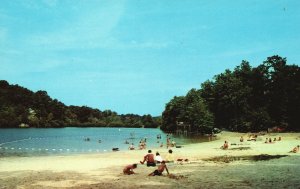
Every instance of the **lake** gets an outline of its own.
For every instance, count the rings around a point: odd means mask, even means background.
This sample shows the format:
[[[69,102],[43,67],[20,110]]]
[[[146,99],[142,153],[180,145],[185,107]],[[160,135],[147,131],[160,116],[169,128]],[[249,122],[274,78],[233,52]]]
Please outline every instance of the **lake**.
[[[80,128],[68,127],[66,128],[51,128],[45,129],[41,128],[15,129],[0,129],[0,155],[5,156],[14,155],[18,156],[35,155],[56,155],[54,154],[64,155],[78,153],[103,153],[112,151],[112,148],[118,148],[121,150],[128,150],[129,144],[125,144],[125,141],[132,143],[137,147],[141,139],[147,139],[147,149],[158,148],[162,141],[166,145],[167,134],[158,129],[142,128]],[[176,137],[172,137],[176,142],[178,144],[183,145],[189,143],[208,141],[208,139],[206,138],[191,139],[183,137]],[[157,135],[161,135],[161,139],[157,140]]]

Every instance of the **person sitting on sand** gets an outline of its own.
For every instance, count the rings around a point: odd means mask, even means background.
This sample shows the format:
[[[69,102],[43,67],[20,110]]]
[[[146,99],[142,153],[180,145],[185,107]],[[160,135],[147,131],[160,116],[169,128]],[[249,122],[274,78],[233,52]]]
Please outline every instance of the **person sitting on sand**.
[[[221,149],[225,149],[224,150],[228,149],[229,146],[227,141],[225,141],[223,145],[222,147],[221,145]]]
[[[279,135],[278,141],[281,141],[281,137]]]
[[[144,156],[144,160],[139,162],[142,164],[144,164],[145,161],[147,161],[147,165],[148,167],[151,166],[156,166],[155,160],[154,159],[154,155],[153,155],[151,150],[148,150],[148,154]]]
[[[161,176],[164,170],[165,169],[166,169],[168,176],[169,174],[169,173],[168,169],[166,165],[166,162],[164,161],[162,161],[160,165],[158,167],[158,169],[157,169],[153,172],[148,175],[149,176],[155,176],[156,175]]]
[[[163,160],[159,153],[160,152],[156,152],[155,161],[157,163],[161,163]]]
[[[174,162],[174,158],[173,151],[170,149],[168,152],[168,153],[165,158],[165,162],[170,163],[170,162]]]
[[[241,142],[245,141],[244,140],[243,136],[241,136],[240,141]]]
[[[134,150],[135,148],[133,143],[129,146],[129,150]]]
[[[299,148],[300,146],[298,144],[296,147],[294,147],[292,151],[289,152],[295,153],[299,152]]]
[[[268,143],[268,139],[267,137],[265,143]]]
[[[273,141],[274,143],[276,140],[276,138],[274,138]]]
[[[137,164],[130,164],[132,165],[128,165],[123,169],[123,173],[127,175],[135,174],[133,171],[133,169],[137,168]]]
[[[269,143],[272,143],[272,138],[269,138]]]

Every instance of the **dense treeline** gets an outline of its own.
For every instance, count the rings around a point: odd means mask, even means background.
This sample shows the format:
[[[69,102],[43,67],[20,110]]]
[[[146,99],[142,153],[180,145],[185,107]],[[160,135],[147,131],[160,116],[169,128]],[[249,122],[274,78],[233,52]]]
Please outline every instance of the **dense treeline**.
[[[268,58],[261,65],[252,68],[248,62],[244,61],[232,71],[228,70],[214,77],[214,79],[204,82],[199,90],[193,89],[188,92],[186,96],[175,97],[167,104],[162,116],[162,129],[168,131],[176,131],[179,122],[190,125],[193,131],[197,131],[206,133],[210,131],[215,127],[232,131],[253,132],[262,131],[271,128],[276,128],[288,131],[300,131],[300,68],[296,65],[287,65],[286,59],[279,56],[273,56]]]
[[[92,126],[107,127],[136,127],[155,128],[160,126],[161,118],[159,117],[153,117],[150,115],[145,115],[141,116],[133,114],[119,115],[115,112],[108,110],[102,111],[84,106],[80,107],[76,106],[67,106],[55,99],[49,97],[46,91],[41,91],[33,92],[17,85],[10,85],[6,80],[0,80],[0,128],[28,127],[37,127],[41,128],[73,126],[88,127]]]

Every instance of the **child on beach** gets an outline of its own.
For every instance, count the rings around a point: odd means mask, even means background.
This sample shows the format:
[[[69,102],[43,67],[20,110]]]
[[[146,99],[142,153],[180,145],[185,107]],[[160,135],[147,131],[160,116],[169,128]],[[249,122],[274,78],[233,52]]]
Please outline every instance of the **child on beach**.
[[[151,150],[148,150],[148,154],[144,156],[144,157],[143,161],[140,161],[141,164],[144,164],[145,161],[147,161],[147,165],[148,167],[151,166],[156,166],[155,160],[154,159],[154,155],[153,155]]]
[[[132,165],[128,165],[123,169],[123,173],[126,175],[136,174],[133,172],[133,169],[137,168],[137,164],[130,164]]]
[[[162,161],[160,165],[158,167],[158,169],[157,169],[153,172],[148,175],[149,176],[155,176],[156,175],[161,176],[164,170],[165,169],[166,169],[168,176],[169,174],[169,172],[167,167],[165,163],[167,162],[163,161]]]
[[[244,140],[243,136],[241,136],[240,141],[241,142],[245,141]]]

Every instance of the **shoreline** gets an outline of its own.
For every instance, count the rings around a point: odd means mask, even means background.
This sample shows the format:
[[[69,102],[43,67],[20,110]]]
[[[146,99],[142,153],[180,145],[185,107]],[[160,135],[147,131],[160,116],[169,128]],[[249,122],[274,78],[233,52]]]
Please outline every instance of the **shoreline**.
[[[17,187],[26,188],[132,188],[132,184],[137,188],[152,188],[158,186],[162,188],[202,188],[197,184],[205,182],[207,187],[211,184],[216,183],[210,188],[222,188],[223,184],[228,182],[231,178],[230,174],[221,174],[222,171],[229,170],[237,177],[244,178],[238,183],[247,183],[244,187],[252,188],[254,182],[257,187],[262,181],[249,181],[251,185],[247,181],[253,177],[263,177],[274,174],[272,171],[277,170],[275,176],[271,177],[272,182],[277,182],[278,178],[288,180],[282,184],[293,186],[289,184],[300,184],[300,179],[297,178],[296,173],[300,174],[300,158],[299,153],[288,153],[292,148],[300,143],[300,133],[273,133],[270,135],[264,135],[263,138],[270,137],[281,136],[283,140],[272,144],[264,144],[264,140],[252,141],[246,141],[240,144],[238,140],[241,135],[246,135],[246,133],[239,133],[223,132],[218,135],[218,139],[213,141],[185,145],[181,148],[172,148],[175,159],[181,158],[185,159],[189,159],[189,163],[168,163],[169,170],[173,177],[167,177],[165,172],[163,177],[148,177],[146,176],[156,168],[151,168],[139,164],[137,169],[133,170],[138,174],[128,176],[122,174],[123,167],[129,164],[138,163],[149,150],[133,150],[113,152],[59,156],[19,157],[4,157],[0,158],[0,184],[0,188],[15,188]],[[260,154],[277,155],[289,155],[286,157],[264,161],[251,161],[239,160],[228,163],[213,161],[206,161],[206,159],[217,157],[255,156]],[[159,151],[162,157],[166,156],[167,152],[167,148],[152,148],[152,153]],[[219,149],[225,140],[239,145],[230,145],[228,150]],[[280,173],[292,169],[295,173],[286,178],[286,174]],[[250,147],[246,150],[239,150],[238,147]],[[239,184],[234,184],[231,188],[239,188]],[[246,170],[238,168],[247,166]],[[216,182],[211,178],[217,178],[218,182]],[[237,174],[239,170],[241,175]],[[262,169],[264,166],[266,170]],[[35,176],[42,176],[39,178]]]

